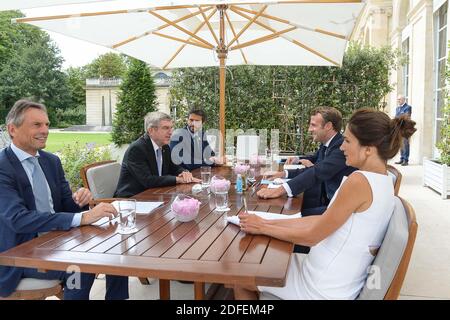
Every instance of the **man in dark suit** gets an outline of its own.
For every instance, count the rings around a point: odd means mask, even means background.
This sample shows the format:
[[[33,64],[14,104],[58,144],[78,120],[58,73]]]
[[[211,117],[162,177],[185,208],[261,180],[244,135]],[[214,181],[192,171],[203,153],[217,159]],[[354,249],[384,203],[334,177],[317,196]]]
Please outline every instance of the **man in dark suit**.
[[[94,208],[83,212],[92,197],[89,190],[82,188],[73,194],[65,178],[59,157],[41,150],[45,147],[49,131],[49,122],[45,106],[26,100],[18,100],[7,115],[6,122],[9,134],[12,140],[11,145],[0,152],[0,253],[36,237],[41,233],[56,230],[67,230],[73,227],[90,224],[104,217],[111,217],[118,214],[111,204],[102,203]],[[22,278],[30,278],[60,280],[64,282],[64,299],[89,299],[89,293],[95,278],[95,274],[71,274],[64,271],[50,271],[43,273],[37,271],[37,269],[0,266],[0,296],[9,296],[16,288]],[[128,299],[128,277],[107,276],[106,282],[107,288],[106,299]],[[75,287],[72,283],[76,280]]]
[[[412,107],[406,103],[406,99],[403,95],[399,95],[397,99],[398,105],[396,109],[396,113],[395,118],[404,117],[411,118],[412,111]],[[403,138],[403,145],[401,151],[400,150],[401,155],[400,160],[395,164],[400,164],[403,166],[407,166],[409,161],[410,146],[409,142],[409,138]]]
[[[172,162],[169,144],[173,129],[173,124],[170,116],[162,112],[151,112],[146,115],[145,122],[146,133],[141,137],[130,145],[124,156],[117,188],[115,193],[115,197],[131,197],[150,188],[170,186],[180,183],[185,183],[200,182],[201,180],[194,178],[190,172],[186,171],[181,167]]]
[[[312,135],[314,141],[321,143],[319,150],[313,156],[298,158],[292,158],[288,159],[287,163],[302,163],[306,168],[274,173],[273,177],[287,178],[291,179],[281,187],[276,189],[262,189],[257,192],[258,196],[265,198],[275,198],[286,194],[290,197],[304,192],[302,215],[320,214],[324,212],[326,208],[340,184],[344,176],[347,176],[356,169],[352,167],[348,167],[345,163],[345,158],[340,148],[343,138],[340,132],[342,124],[342,118],[341,114],[337,109],[328,107],[321,107],[313,110],[310,121],[309,131]]]
[[[187,126],[184,128],[177,129],[172,136],[170,146],[172,154],[172,158],[175,163],[190,171],[201,167],[202,166],[211,166],[215,164],[219,164],[223,163],[216,158],[214,152],[207,141],[206,134],[202,129],[206,120],[206,116],[203,110],[193,108],[189,111],[188,115]]]

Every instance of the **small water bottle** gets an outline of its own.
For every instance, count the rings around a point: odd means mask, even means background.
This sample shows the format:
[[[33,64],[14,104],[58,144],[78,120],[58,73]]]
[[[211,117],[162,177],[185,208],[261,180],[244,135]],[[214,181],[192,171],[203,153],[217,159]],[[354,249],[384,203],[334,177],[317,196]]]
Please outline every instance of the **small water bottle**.
[[[236,186],[236,193],[238,194],[242,194],[243,192],[243,183],[241,174],[239,174],[237,175]]]

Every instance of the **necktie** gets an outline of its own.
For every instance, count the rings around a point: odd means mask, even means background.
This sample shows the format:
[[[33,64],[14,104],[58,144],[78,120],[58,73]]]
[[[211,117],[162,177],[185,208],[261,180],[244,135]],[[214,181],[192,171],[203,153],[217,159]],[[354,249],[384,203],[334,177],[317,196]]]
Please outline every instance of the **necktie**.
[[[156,151],[157,155],[157,159],[156,159],[157,161],[158,173],[160,177],[162,174],[162,157],[161,148],[159,148]]]
[[[319,159],[317,160],[322,161],[325,157],[325,155],[327,147],[323,145],[320,147],[319,154]]]
[[[202,154],[201,141],[199,136],[195,134],[194,139],[194,164],[201,164],[202,162]]]
[[[322,181],[321,186],[321,205],[328,205],[329,202],[324,181]],[[322,145],[321,148],[320,153],[320,157],[319,161],[323,161],[325,157],[327,147],[324,145]]]
[[[47,187],[47,182],[43,171],[38,161],[38,157],[32,157],[28,160],[33,164],[32,183],[33,189],[33,193],[35,198],[36,210],[40,212],[52,212],[49,200],[49,195]]]

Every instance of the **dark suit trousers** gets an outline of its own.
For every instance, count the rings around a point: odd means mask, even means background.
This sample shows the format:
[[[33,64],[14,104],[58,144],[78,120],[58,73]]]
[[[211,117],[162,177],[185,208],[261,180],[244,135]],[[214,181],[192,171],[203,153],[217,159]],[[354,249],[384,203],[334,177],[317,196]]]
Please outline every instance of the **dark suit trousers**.
[[[44,273],[39,272],[35,269],[26,268],[24,271],[24,278],[31,278],[49,280],[61,280],[64,284],[64,300],[89,300],[89,294],[95,278],[95,274],[84,273],[80,273],[79,284],[79,288],[69,289],[68,287],[75,285],[76,281],[73,281],[74,273],[67,273],[63,271],[56,271],[50,270]],[[128,277],[120,276],[114,276],[106,275],[106,291],[105,300],[124,300],[129,298],[128,285]]]

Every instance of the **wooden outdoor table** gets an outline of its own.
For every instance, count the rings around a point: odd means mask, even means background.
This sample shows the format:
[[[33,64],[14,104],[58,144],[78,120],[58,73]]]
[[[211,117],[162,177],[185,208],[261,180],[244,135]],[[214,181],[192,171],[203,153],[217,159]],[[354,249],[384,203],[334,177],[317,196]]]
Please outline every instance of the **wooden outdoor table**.
[[[226,223],[225,216],[236,215],[243,209],[242,198],[246,197],[249,210],[254,210],[285,214],[292,214],[301,211],[302,197],[267,200],[258,199],[254,189],[250,188],[241,195],[236,194],[232,187],[229,194],[230,211],[224,213],[214,212],[215,206],[214,195],[203,192],[194,196],[202,202],[198,216],[194,221],[183,223],[176,221],[170,209],[170,203],[179,192],[191,193],[192,184],[147,190],[134,197],[139,200],[156,201],[163,201],[164,205],[156,209],[151,214],[137,214],[136,224],[139,231],[131,235],[122,235],[117,233],[117,221],[109,222],[99,226],[90,225],[65,231],[53,231],[0,254],[0,264],[14,266],[36,268],[43,270],[65,270],[70,266],[76,265],[83,272],[128,276],[160,278],[160,299],[170,298],[169,280],[178,280],[193,281],[195,285],[195,299],[204,299],[204,283],[217,283],[231,286],[235,284],[250,285],[283,286],[293,246],[291,243],[260,235],[248,235],[240,230],[238,226]],[[213,168],[213,174],[221,174],[227,177],[231,177],[231,170],[226,167]],[[200,174],[194,171],[194,175]]]

